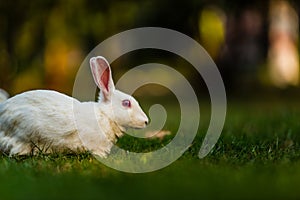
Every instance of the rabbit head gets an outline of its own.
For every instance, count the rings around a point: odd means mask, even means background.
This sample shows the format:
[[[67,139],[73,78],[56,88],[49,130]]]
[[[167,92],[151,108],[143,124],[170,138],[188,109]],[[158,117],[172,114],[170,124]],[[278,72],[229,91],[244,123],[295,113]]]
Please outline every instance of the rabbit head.
[[[120,91],[115,88],[112,78],[110,65],[104,57],[99,56],[90,58],[90,65],[94,80],[96,84],[100,90],[99,98],[98,102],[100,103],[101,107],[107,116],[123,128],[144,128],[148,123],[148,118],[141,108],[137,101],[131,96]]]

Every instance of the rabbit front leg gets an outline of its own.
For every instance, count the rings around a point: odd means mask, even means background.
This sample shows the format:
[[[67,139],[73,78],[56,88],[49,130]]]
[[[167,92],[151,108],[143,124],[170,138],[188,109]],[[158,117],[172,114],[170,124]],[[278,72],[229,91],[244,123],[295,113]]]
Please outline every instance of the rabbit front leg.
[[[79,136],[80,139],[84,148],[93,154],[97,155],[101,157],[107,157],[107,156],[110,152],[111,147],[112,149],[113,144],[104,134],[97,132],[89,130],[85,128],[85,129],[78,130]]]
[[[74,113],[75,123],[77,128],[78,134],[84,148],[92,153],[97,155],[101,157],[106,157],[110,152],[111,147],[112,147],[115,140],[110,137],[109,138],[107,134],[111,132],[111,128],[108,124],[109,119],[103,114],[98,110],[98,105],[93,102],[86,102],[84,103],[78,104],[74,106]]]

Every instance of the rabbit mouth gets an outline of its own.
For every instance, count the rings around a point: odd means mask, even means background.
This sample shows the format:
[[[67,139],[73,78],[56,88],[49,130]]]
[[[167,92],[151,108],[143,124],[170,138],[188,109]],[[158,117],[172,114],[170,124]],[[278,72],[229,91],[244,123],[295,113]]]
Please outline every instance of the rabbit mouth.
[[[137,129],[142,129],[146,127],[146,124],[142,123],[144,124],[136,125],[130,128]]]
[[[131,129],[139,130],[144,128],[146,127],[134,127]]]
[[[122,132],[126,133],[124,132],[128,129],[133,129],[137,130],[142,129],[146,127],[146,125],[129,125],[131,126],[126,126],[125,131]]]

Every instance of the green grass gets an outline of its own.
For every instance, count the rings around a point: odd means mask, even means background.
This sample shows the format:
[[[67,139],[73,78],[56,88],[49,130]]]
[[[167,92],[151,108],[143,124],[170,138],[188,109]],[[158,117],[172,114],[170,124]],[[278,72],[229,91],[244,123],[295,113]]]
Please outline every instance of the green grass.
[[[257,102],[229,103],[226,123],[221,137],[212,152],[202,160],[197,157],[210,115],[204,110],[199,132],[192,145],[181,158],[166,168],[154,172],[142,174],[133,174],[121,172],[111,169],[100,163],[92,156],[88,154],[70,155],[46,155],[18,157],[11,158],[4,156],[0,156],[0,199],[110,199],[196,199],[257,199],[300,199],[300,193],[299,189],[300,183],[300,104],[279,101],[275,103],[264,102],[266,103]],[[161,140],[149,140],[137,139],[127,136],[119,141],[118,146],[134,151],[149,151],[157,149],[171,141],[172,135]],[[172,131],[176,130],[177,124],[171,124],[178,119],[170,119],[165,127]]]

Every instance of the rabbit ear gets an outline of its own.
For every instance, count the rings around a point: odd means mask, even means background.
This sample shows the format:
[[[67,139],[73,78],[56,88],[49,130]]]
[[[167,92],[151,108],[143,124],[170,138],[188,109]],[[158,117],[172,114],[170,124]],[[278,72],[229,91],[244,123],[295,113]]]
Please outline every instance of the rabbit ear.
[[[94,80],[100,90],[102,96],[104,101],[109,101],[112,93],[114,90],[115,89],[114,84],[112,78],[110,66],[106,59],[103,57],[99,56],[97,57],[92,57],[90,60],[90,65]]]

